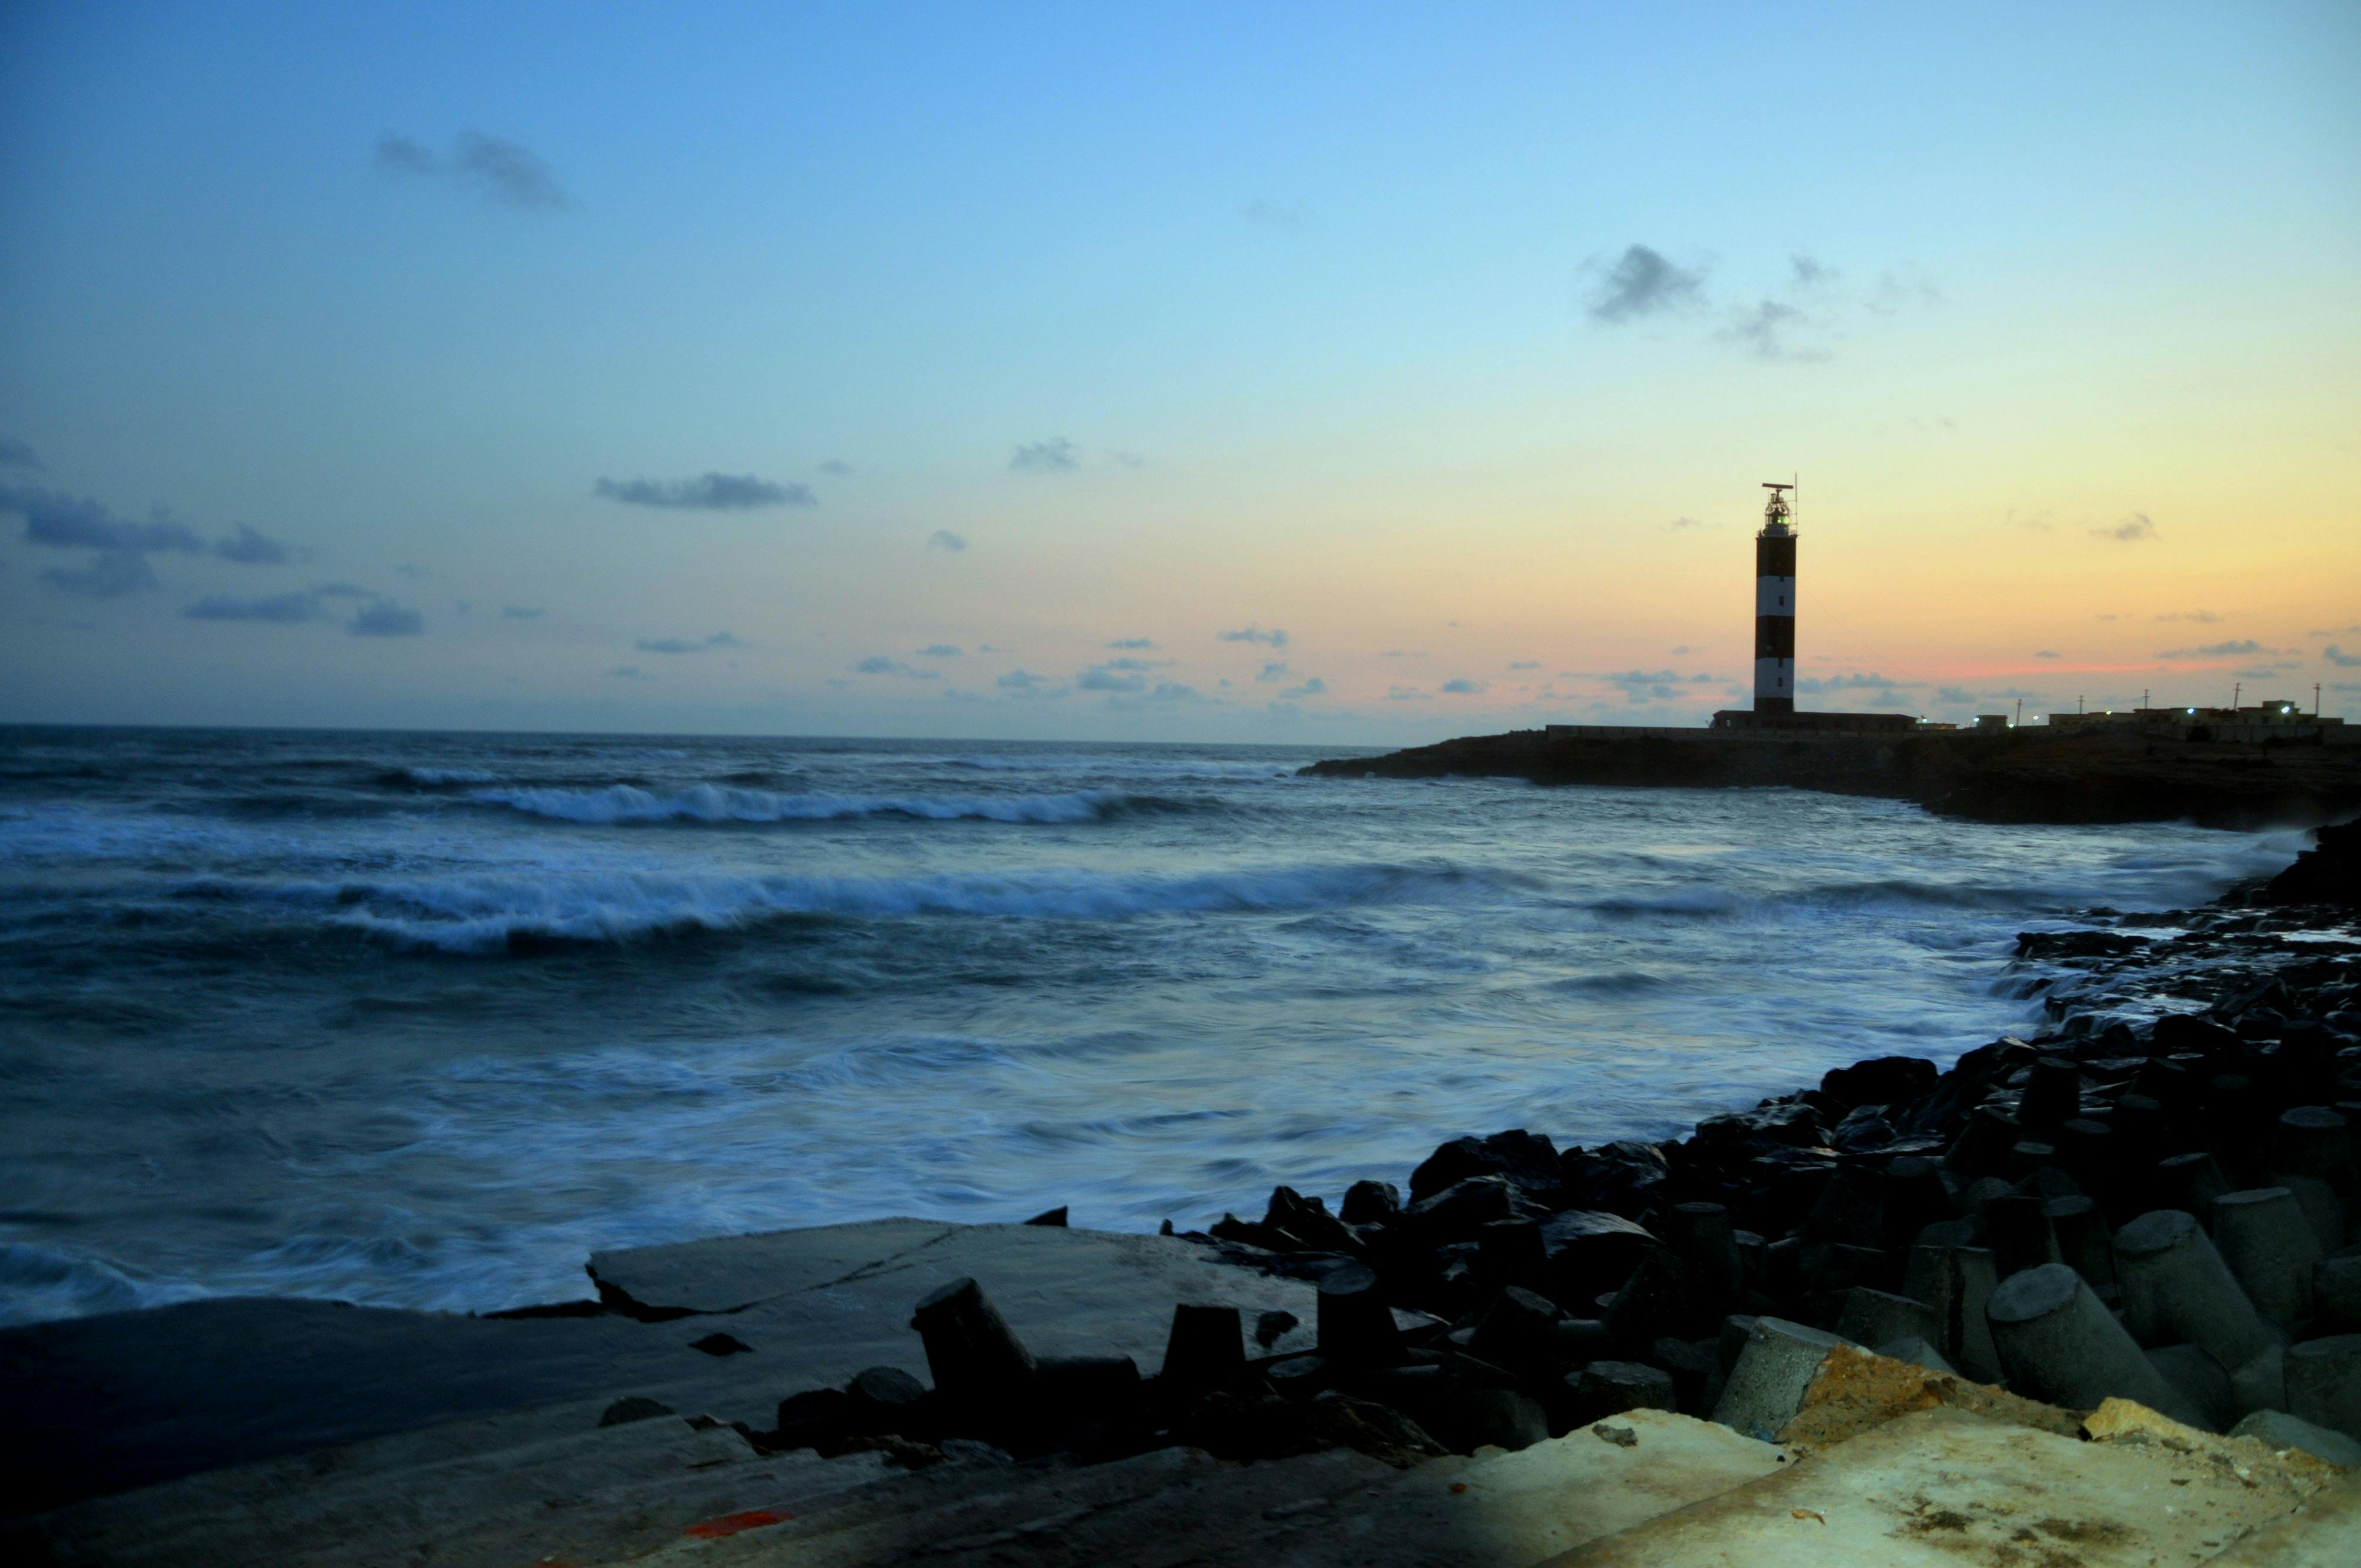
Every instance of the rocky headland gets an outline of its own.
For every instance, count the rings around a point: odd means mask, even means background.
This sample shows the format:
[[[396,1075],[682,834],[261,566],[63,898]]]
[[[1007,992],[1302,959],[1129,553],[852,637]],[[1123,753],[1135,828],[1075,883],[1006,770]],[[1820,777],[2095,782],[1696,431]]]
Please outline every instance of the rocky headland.
[[[2329,823],[2361,808],[2361,740],[2292,725],[2284,740],[2214,739],[2202,728],[2168,732],[2127,726],[2079,729],[2036,726],[2003,731],[1938,730],[1892,735],[1807,735],[1783,737],[1715,731],[1527,730],[1458,739],[1376,757],[1323,761],[1302,772],[1341,778],[1515,777],[1543,784],[1692,787],[1789,787],[1910,800],[1939,814],[1974,820],[2069,824],[2175,820],[2227,828]]]

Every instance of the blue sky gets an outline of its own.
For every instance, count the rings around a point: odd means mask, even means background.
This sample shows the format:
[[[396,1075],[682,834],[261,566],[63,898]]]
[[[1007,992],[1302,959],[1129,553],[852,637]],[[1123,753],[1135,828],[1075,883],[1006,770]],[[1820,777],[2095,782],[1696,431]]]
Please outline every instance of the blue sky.
[[[2350,6],[592,7],[15,6],[0,21],[0,718],[1391,741],[1555,718],[1697,722],[1744,685],[1757,481],[1805,473],[1802,658],[1814,678],[1923,712],[2212,692],[2251,671],[2278,696],[2361,680],[2361,560],[2351,527],[2361,425],[2361,13]]]

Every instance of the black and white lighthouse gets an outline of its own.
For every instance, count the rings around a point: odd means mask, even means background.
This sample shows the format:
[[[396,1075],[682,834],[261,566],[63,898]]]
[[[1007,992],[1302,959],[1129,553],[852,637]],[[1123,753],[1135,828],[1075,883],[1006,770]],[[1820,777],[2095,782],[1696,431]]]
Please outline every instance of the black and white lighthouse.
[[[1772,494],[1766,506],[1764,525],[1757,534],[1757,591],[1753,710],[1758,713],[1792,714],[1795,710],[1795,620],[1796,596],[1796,535],[1790,522],[1789,484],[1765,484]]]

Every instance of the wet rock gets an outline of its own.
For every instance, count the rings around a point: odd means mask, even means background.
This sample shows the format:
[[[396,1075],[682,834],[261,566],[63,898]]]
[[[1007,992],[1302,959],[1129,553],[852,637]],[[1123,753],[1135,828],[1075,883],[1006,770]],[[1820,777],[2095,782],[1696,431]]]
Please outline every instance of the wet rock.
[[[602,1428],[633,1422],[676,1413],[673,1408],[654,1399],[639,1395],[617,1399],[602,1409],[598,1425]]]
[[[1065,1204],[1057,1207],[1036,1215],[1022,1223],[1030,1226],[1066,1227],[1069,1223],[1069,1209]]]
[[[1886,1106],[1912,1101],[1934,1089],[1939,1072],[1931,1061],[1913,1057],[1891,1056],[1871,1058],[1827,1072],[1820,1082],[1820,1091],[1845,1107]]]
[[[1709,1158],[1725,1158],[1750,1149],[1758,1142],[1809,1148],[1827,1142],[1820,1120],[1811,1105],[1799,1102],[1765,1104],[1752,1111],[1729,1113],[1705,1119],[1697,1124],[1694,1141],[1700,1154]]]
[[[894,1433],[915,1437],[925,1436],[931,1424],[926,1418],[928,1389],[916,1377],[897,1367],[871,1367],[856,1375],[845,1387],[844,1421],[851,1431],[874,1434]]]
[[[1513,1287],[1502,1290],[1477,1324],[1467,1350],[1474,1356],[1522,1376],[1545,1378],[1563,1369],[1563,1345],[1556,1330],[1564,1315],[1554,1302],[1532,1291]]]
[[[1603,1291],[1620,1288],[1645,1255],[1659,1243],[1651,1231],[1619,1214],[1601,1211],[1572,1210],[1551,1216],[1539,1225],[1548,1266],[1547,1295],[1569,1307],[1591,1301]]]
[[[1345,1223],[1353,1225],[1388,1224],[1399,1217],[1401,1208],[1400,1191],[1390,1183],[1374,1180],[1361,1180],[1354,1183],[1346,1190],[1340,1206],[1339,1216]]]
[[[1323,1201],[1316,1197],[1308,1197],[1282,1185],[1273,1190],[1262,1224],[1266,1231],[1279,1233],[1305,1250],[1352,1255],[1361,1252],[1361,1239],[1326,1209]]]
[[[1471,1177],[1490,1176],[1501,1178],[1545,1204],[1554,1200],[1561,1183],[1559,1153],[1550,1138],[1517,1129],[1483,1138],[1463,1137],[1441,1146],[1411,1173],[1408,1187],[1413,1204]]]
[[[1507,1179],[1494,1176],[1471,1177],[1412,1203],[1403,1213],[1400,1227],[1422,1245],[1433,1247],[1454,1242],[1474,1242],[1484,1224],[1510,1220],[1543,1221],[1549,1212]]]
[[[1541,1225],[1530,1220],[1494,1221],[1478,1229],[1477,1267],[1486,1283],[1496,1288],[1515,1286],[1536,1291],[1546,1290],[1549,1283],[1549,1258]]]
[[[1883,1201],[1885,1182],[1882,1173],[1859,1166],[1835,1171],[1803,1224],[1802,1235],[1807,1242],[1857,1244],[1872,1243],[1883,1237],[1884,1226]]]
[[[1282,1310],[1263,1310],[1257,1314],[1254,1335],[1257,1344],[1267,1350],[1279,1340],[1300,1324],[1300,1320],[1292,1313]]]
[[[1592,1151],[1576,1147],[1565,1150],[1560,1161],[1562,1200],[1568,1208],[1607,1211],[1636,1221],[1660,1201],[1669,1171],[1663,1151],[1651,1145],[1634,1141],[1617,1141]]]
[[[750,1353],[753,1348],[733,1335],[717,1331],[690,1343],[690,1348],[716,1356]]]

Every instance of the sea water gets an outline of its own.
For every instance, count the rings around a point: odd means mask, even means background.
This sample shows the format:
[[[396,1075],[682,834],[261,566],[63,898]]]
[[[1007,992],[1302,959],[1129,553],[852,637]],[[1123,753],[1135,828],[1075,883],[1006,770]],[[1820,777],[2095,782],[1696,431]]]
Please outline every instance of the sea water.
[[[2299,839],[2176,827],[2004,827],[1947,821],[1902,803],[1778,790],[1541,789],[1512,781],[1299,778],[1314,749],[414,733],[0,729],[0,1321],[23,1321],[233,1291],[473,1310],[586,1296],[590,1250],[895,1214],[1006,1222],[1065,1203],[1078,1224],[1139,1231],[1259,1211],[1276,1182],[1330,1196],[1364,1176],[1396,1180],[1441,1139],[1521,1125],[1570,1144],[1664,1135],[1875,1053],[1950,1058],[2033,1016],[2007,967],[2014,934],[2087,908],[2186,905],[2289,859]]]

